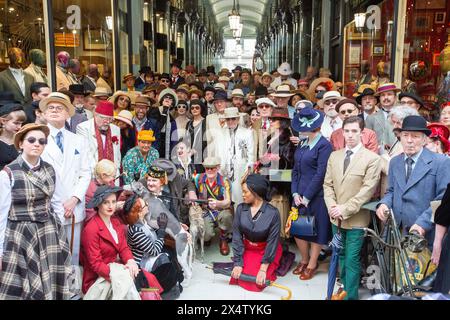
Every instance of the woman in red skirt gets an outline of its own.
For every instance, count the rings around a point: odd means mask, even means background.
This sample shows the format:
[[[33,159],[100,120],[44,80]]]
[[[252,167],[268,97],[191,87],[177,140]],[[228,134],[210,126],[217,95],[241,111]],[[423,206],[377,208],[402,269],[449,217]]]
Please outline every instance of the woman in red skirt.
[[[237,284],[250,291],[263,291],[265,280],[276,281],[276,276],[275,272],[279,265],[280,259],[282,254],[282,250],[279,239],[280,235],[280,215],[277,209],[268,203],[270,200],[270,183],[265,177],[251,173],[247,178],[242,188],[243,192],[243,202],[237,207],[234,218],[233,225],[233,239],[232,243],[234,256],[234,266],[231,279],[229,284]],[[245,281],[238,279],[242,273],[256,277],[256,283]]]

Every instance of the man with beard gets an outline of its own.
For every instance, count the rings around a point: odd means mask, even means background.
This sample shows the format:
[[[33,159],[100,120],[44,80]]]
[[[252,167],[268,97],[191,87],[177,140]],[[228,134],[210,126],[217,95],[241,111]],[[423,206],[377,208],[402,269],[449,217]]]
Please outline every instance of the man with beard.
[[[207,107],[207,113],[208,115],[213,113],[215,112],[214,101],[214,97],[216,90],[212,87],[208,87],[210,86],[206,87],[204,91],[205,95],[205,97],[204,97]]]
[[[160,136],[159,126],[156,119],[150,118],[147,117],[148,110],[151,106],[151,99],[147,96],[138,96],[135,101],[135,115],[132,120],[135,125],[137,131],[139,132],[143,130],[152,130],[156,139],[152,144],[153,148],[158,150],[160,142],[159,140]]]
[[[372,115],[379,111],[378,110],[377,103],[378,105],[378,99],[375,95],[375,91],[371,88],[367,88],[363,90],[363,91],[360,95],[356,97],[356,102],[360,105],[363,112],[364,121],[366,120],[369,115]]]
[[[234,89],[232,92],[231,99],[232,97],[232,106],[233,106],[239,109],[239,112],[246,112],[246,107],[244,104],[244,94],[242,90],[240,89]]]
[[[320,107],[324,109],[325,117],[321,129],[321,133],[326,139],[330,140],[331,134],[335,131],[342,127],[342,120],[339,118],[338,113],[335,108],[338,103],[342,98],[339,92],[335,91],[329,91],[324,94],[323,99],[319,101],[320,103]]]
[[[251,107],[256,105],[255,102],[256,98],[255,91],[253,91],[248,94],[247,95],[246,100],[246,104],[248,108],[246,109],[250,109]]]
[[[366,122],[366,127],[375,131],[377,135],[377,139],[379,143],[380,147],[379,155],[388,151],[391,147],[397,140],[394,134],[392,125],[388,119],[389,112],[397,101],[397,92],[401,91],[396,86],[394,83],[388,83],[378,87],[377,92],[374,96],[379,97],[380,102],[379,105],[380,109],[378,112],[367,117]]]
[[[236,85],[242,82],[241,77],[242,68],[241,66],[237,66],[232,70],[233,74],[233,76],[230,81],[228,88],[229,90],[233,90]]]
[[[84,86],[80,84],[69,85],[69,91],[73,94],[74,98],[73,104],[75,107],[75,114],[67,121],[66,128],[73,133],[76,133],[76,129],[79,124],[83,122],[88,120],[88,111],[92,115],[91,111],[85,110],[84,106],[86,94]]]

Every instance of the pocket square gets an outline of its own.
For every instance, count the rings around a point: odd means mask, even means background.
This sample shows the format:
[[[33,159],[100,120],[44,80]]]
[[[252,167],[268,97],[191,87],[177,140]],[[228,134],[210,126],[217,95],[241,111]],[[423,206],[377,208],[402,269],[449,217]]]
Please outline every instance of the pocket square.
[[[80,154],[76,148],[75,151],[75,155],[76,155]]]

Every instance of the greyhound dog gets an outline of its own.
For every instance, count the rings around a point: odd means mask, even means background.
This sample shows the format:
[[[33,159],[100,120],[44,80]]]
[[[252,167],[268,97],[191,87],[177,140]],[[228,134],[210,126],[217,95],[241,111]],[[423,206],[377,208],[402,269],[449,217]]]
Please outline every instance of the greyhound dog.
[[[200,241],[201,257],[201,262],[204,263],[204,243],[205,229],[205,225],[203,217],[203,211],[200,205],[195,205],[190,207],[189,211],[190,231],[192,236],[192,240],[194,247],[194,258],[195,260],[195,255],[197,244],[197,239],[201,240]]]
[[[144,186],[141,182],[132,182],[131,185],[122,186],[124,190],[134,192],[145,201],[149,209],[149,213],[146,214],[144,218],[151,227],[156,229],[158,228],[157,219],[162,212],[166,213],[168,217],[168,223],[165,231],[175,240],[178,263],[182,266],[185,279],[182,284],[185,288],[189,284],[192,274],[194,250],[193,244],[190,240],[190,234],[182,228],[180,223],[174,215],[165,207],[163,203],[158,197],[151,193]]]

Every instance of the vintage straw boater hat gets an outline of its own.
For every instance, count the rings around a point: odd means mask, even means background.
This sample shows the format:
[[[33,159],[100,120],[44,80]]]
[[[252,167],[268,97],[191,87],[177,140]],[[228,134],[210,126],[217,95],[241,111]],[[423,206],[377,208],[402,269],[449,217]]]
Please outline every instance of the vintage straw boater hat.
[[[284,84],[277,86],[275,93],[272,95],[275,97],[290,97],[294,95],[294,93],[291,93],[291,90],[289,86],[290,85]]]
[[[63,105],[67,108],[70,117],[72,117],[75,113],[75,109],[73,105],[72,105],[68,96],[62,93],[58,92],[51,92],[47,97],[40,101],[39,105],[39,109],[43,112],[46,110],[49,103],[59,103]]]
[[[323,122],[324,118],[324,114],[320,111],[312,108],[307,107],[302,109],[294,115],[292,122],[292,127],[295,131],[300,132],[311,132],[318,128],[320,128]]]
[[[95,97],[109,97],[110,95],[110,93],[108,89],[104,87],[99,87],[97,86],[92,96]]]
[[[206,157],[202,164],[205,168],[214,168],[220,165],[220,159],[219,159],[216,157]]]
[[[47,138],[50,132],[48,126],[39,124],[31,123],[30,123],[21,127],[21,128],[14,136],[14,145],[17,150],[19,150],[19,144],[22,140],[22,139],[26,134],[27,132],[35,130],[39,130],[43,132]]]
[[[401,89],[397,88],[395,84],[393,83],[387,83],[379,86],[375,95],[375,96],[379,96],[381,93],[390,91],[394,91],[394,93],[397,93],[401,91]]]
[[[422,132],[428,136],[433,132],[427,127],[427,123],[425,119],[421,116],[411,115],[412,116],[408,116],[403,120],[402,127],[399,131],[407,131]]]
[[[122,83],[124,83],[124,84],[130,79],[135,79],[134,75],[131,73],[127,73],[129,74],[124,75]]]
[[[224,114],[219,116],[222,119],[239,118],[240,116],[239,109],[236,107],[229,107],[224,110]]]
[[[138,134],[138,141],[148,141],[152,142],[156,140],[153,130],[141,130]]]

